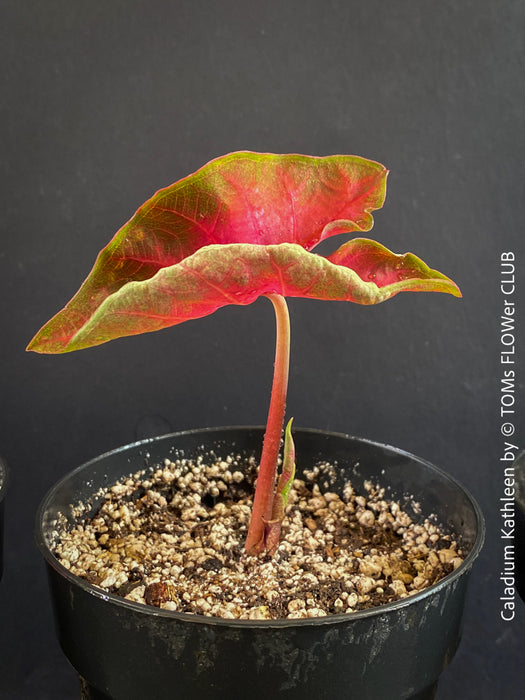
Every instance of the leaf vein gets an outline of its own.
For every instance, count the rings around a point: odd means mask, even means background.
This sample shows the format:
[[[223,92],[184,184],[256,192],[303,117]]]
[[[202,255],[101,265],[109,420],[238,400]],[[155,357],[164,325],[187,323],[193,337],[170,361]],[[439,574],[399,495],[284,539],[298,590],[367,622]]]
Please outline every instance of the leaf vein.
[[[180,262],[179,266],[183,271],[192,274],[196,277],[202,282],[217,292],[226,299],[227,299],[229,303],[236,304],[238,303],[237,299],[233,296],[229,294],[220,286],[215,284],[208,279],[205,275],[194,268],[188,266]],[[228,278],[230,274],[229,270],[224,277],[224,280]]]
[[[193,224],[207,235],[209,232],[207,228],[202,224],[194,218],[181,212],[181,211],[175,209],[165,208],[155,205],[156,209],[169,212],[176,216]],[[174,232],[164,228],[158,227],[158,230],[164,231],[176,237],[178,235]]]

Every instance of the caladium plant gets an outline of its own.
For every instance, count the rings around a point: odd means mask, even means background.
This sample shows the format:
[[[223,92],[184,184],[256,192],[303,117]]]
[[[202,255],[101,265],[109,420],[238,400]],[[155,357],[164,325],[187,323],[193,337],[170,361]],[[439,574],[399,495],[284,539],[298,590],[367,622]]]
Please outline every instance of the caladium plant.
[[[319,157],[235,152],[213,160],[194,173],[159,191],[143,205],[100,253],[91,272],[73,299],[37,333],[27,349],[43,353],[62,353],[97,345],[116,338],[156,330],[210,314],[227,304],[248,305],[262,295],[268,297],[274,306],[277,330],[275,364],[271,399],[250,524],[245,547],[248,554],[276,551],[289,490],[294,477],[294,451],[290,423],[286,431],[282,472],[277,480],[277,466],[284,421],[290,350],[290,325],[285,296],[352,301],[361,304],[377,304],[403,291],[437,291],[462,296],[455,283],[410,253],[398,255],[371,239],[354,238],[326,257],[310,252],[320,241],[336,234],[369,231],[373,224],[371,212],[380,208],[385,200],[387,169],[377,162],[354,156]]]

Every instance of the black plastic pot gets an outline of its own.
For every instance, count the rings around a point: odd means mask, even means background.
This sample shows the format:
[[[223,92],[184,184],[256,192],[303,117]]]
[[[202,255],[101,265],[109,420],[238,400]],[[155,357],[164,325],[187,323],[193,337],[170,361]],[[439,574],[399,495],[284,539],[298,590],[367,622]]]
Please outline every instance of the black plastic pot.
[[[0,581],[3,574],[3,554],[4,532],[4,500],[8,484],[8,475],[7,466],[4,460],[0,456]]]
[[[267,621],[227,620],[177,613],[137,604],[106,593],[69,573],[56,559],[50,550],[57,514],[62,513],[72,522],[71,505],[91,497],[99,488],[141,468],[145,461],[152,464],[181,451],[187,456],[212,449],[223,457],[232,451],[259,454],[264,430],[260,428],[221,428],[180,433],[132,444],[94,459],[60,481],[44,498],[37,515],[37,543],[46,561],[60,642],[66,655],[85,682],[84,697],[120,700],[156,699],[210,700],[219,698],[263,700],[274,697],[287,700],[360,698],[371,699],[433,698],[439,675],[454,655],[460,639],[465,594],[471,567],[483,544],[484,521],[477,503],[454,479],[427,462],[395,448],[343,435],[309,430],[294,430],[299,472],[324,458],[338,464],[339,489],[349,477],[358,490],[367,478],[382,483],[396,499],[408,496],[420,505],[422,514],[435,513],[440,523],[456,533],[467,556],[461,566],[437,584],[402,601],[359,612],[312,619]]]

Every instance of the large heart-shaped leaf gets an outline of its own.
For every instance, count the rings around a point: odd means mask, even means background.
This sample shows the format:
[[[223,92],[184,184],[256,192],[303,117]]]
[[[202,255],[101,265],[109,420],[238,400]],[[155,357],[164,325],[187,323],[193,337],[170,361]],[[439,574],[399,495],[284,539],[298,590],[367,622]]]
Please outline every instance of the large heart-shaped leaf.
[[[381,164],[353,156],[316,157],[239,152],[211,161],[197,172],[159,192],[146,202],[101,252],[91,273],[70,303],[40,330],[27,349],[48,353],[66,352],[96,345],[118,337],[151,331],[207,315],[227,304],[249,304],[262,294],[276,293],[288,296],[348,300],[363,304],[376,304],[402,291],[440,291],[460,295],[456,284],[412,255],[397,256],[375,242],[364,239],[351,241],[327,258],[308,252],[320,241],[337,233],[370,230],[373,222],[370,212],[383,206],[387,171]]]

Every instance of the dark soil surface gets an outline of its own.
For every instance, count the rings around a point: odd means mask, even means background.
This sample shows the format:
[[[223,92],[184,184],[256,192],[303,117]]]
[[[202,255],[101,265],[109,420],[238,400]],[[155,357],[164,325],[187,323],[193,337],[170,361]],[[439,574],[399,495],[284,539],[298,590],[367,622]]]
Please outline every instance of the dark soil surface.
[[[324,463],[294,481],[282,530],[282,540],[274,556],[248,557],[242,550],[249,522],[256,466],[253,460],[244,461],[239,457],[229,457],[225,460],[167,460],[159,467],[124,479],[103,493],[103,503],[94,517],[85,517],[86,507],[77,507],[78,526],[60,530],[55,553],[66,568],[104,590],[138,602],[180,612],[241,619],[269,619],[319,617],[336,613],[348,613],[411,596],[440,579],[462,563],[462,555],[452,536],[427,519],[417,523],[395,502],[385,499],[384,491],[369,483],[364,494],[357,495],[348,482],[341,493],[331,489],[335,480],[333,467]]]

